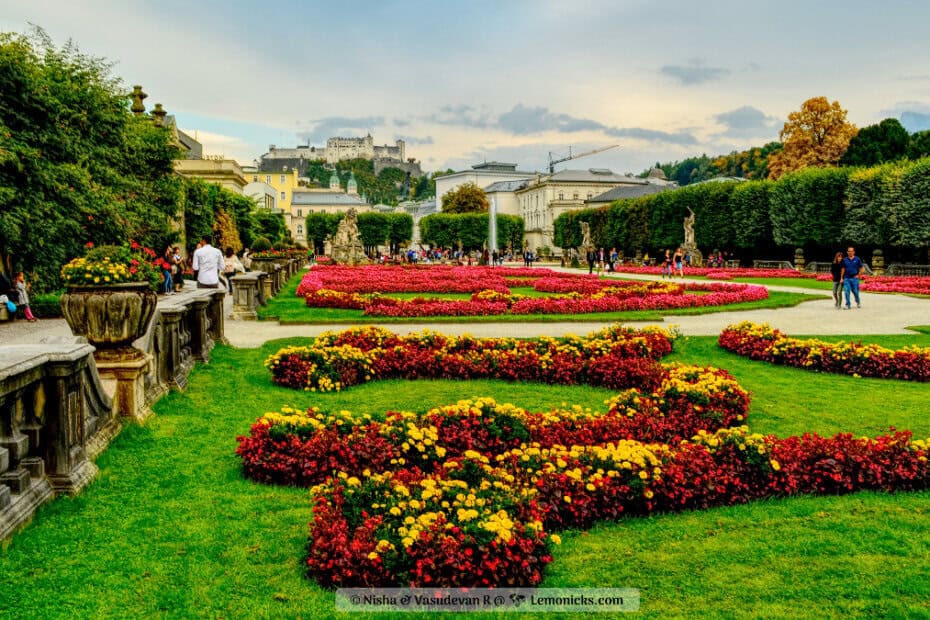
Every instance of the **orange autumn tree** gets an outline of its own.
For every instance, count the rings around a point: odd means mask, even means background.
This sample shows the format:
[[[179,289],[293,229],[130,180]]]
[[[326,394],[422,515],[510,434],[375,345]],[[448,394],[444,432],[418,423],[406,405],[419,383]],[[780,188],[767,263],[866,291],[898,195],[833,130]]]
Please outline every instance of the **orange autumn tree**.
[[[769,160],[769,178],[776,179],[787,173],[809,167],[829,167],[836,166],[848,147],[850,140],[858,133],[858,129],[846,119],[847,111],[841,108],[838,101],[830,103],[826,97],[815,97],[804,102],[799,111],[792,112],[780,133],[783,149],[772,154]]]

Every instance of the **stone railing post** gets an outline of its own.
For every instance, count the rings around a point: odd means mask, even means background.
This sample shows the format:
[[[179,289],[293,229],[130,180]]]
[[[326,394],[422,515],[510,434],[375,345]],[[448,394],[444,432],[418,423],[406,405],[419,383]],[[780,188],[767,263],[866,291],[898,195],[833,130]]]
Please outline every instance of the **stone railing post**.
[[[798,271],[804,271],[805,267],[805,263],[804,250],[801,248],[797,248],[795,251],[794,261],[795,265],[795,269]]]
[[[208,331],[210,337],[214,344],[219,343],[226,344],[228,341],[225,336],[225,322],[224,305],[227,292],[224,290],[216,290],[210,294],[210,302],[207,309],[207,315],[209,320]]]
[[[257,320],[257,315],[256,309],[259,302],[259,279],[256,271],[232,277],[233,293],[233,304],[231,317],[235,320]]]
[[[196,360],[209,362],[209,355],[210,345],[209,341],[207,308],[210,302],[209,297],[201,296],[191,300],[185,322],[189,331],[190,339],[189,344],[191,356]]]
[[[271,296],[271,285],[268,274],[264,272],[256,272],[258,280],[257,291],[259,305],[266,306]]]

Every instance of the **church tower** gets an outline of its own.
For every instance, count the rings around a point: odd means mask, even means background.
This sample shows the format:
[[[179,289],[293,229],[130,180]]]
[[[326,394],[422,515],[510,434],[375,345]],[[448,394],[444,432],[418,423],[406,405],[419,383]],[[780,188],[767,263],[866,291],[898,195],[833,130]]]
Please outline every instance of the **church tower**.
[[[329,189],[335,191],[340,191],[340,180],[334,168],[333,174],[330,179]]]
[[[347,183],[347,193],[357,195],[358,191],[357,182],[354,176],[354,171],[350,173],[350,178]]]

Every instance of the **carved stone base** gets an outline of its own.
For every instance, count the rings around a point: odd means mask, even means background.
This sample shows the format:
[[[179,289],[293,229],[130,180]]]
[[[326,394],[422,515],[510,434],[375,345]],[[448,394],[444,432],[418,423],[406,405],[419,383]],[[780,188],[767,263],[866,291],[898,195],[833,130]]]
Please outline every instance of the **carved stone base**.
[[[122,424],[119,418],[115,417],[100,427],[95,434],[88,439],[85,446],[85,450],[88,458],[93,461],[108,447],[110,443],[122,430]]]
[[[699,249],[695,246],[690,246],[686,245],[682,247],[682,248],[686,255],[690,255],[690,266],[695,267],[703,267],[703,256]]]
[[[40,479],[32,482],[23,493],[11,493],[8,487],[0,485],[0,540],[6,539],[31,519],[38,507],[52,498],[53,494],[52,488],[47,479]]]
[[[146,402],[145,387],[145,375],[153,357],[140,351],[141,357],[133,359],[116,360],[112,359],[96,359],[96,364],[104,389],[112,398],[115,412],[122,417],[129,417],[142,421],[152,414]]]
[[[76,467],[67,475],[57,475],[49,474],[47,478],[52,488],[56,493],[74,495],[78,493],[90,483],[97,474],[99,470],[97,466],[89,460],[85,460]]]

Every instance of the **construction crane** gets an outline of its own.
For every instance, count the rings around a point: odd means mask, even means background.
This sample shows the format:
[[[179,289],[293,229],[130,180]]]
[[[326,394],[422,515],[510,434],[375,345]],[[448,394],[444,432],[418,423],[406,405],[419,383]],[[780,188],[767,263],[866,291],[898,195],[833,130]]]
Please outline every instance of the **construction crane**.
[[[555,165],[564,162],[595,154],[614,148],[619,148],[620,145],[611,145],[573,155],[571,152],[571,147],[569,147],[569,153],[567,157],[557,159],[553,159],[553,152],[549,152],[549,163],[548,165],[550,174],[554,173],[554,169]]]

